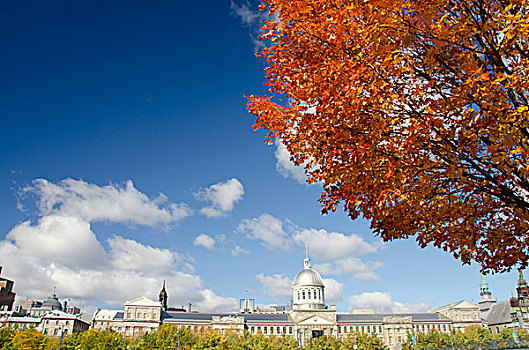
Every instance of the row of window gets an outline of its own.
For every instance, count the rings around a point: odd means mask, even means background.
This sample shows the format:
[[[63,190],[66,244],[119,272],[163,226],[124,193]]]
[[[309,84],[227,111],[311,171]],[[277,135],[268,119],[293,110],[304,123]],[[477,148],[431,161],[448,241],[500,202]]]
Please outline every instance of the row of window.
[[[320,289],[316,290],[312,290],[311,289],[307,290],[297,291],[297,298],[298,300],[313,299],[323,300],[322,296],[322,292]]]
[[[48,325],[60,325],[59,320],[45,320],[45,324]],[[69,325],[69,321],[67,321],[69,320],[65,321],[65,325]]]
[[[425,333],[426,331],[437,329],[435,330],[446,332],[450,330],[450,325],[444,324],[423,324],[421,325],[413,325],[413,330]]]
[[[285,334],[293,334],[293,327],[291,326],[251,326],[250,328],[250,332],[253,333],[257,333],[260,331],[264,334],[278,334],[276,335]]]
[[[338,333],[347,333],[352,332],[371,333],[382,333],[382,326],[370,325],[364,326],[366,325],[359,325],[357,326],[341,326],[343,327],[338,326]]]

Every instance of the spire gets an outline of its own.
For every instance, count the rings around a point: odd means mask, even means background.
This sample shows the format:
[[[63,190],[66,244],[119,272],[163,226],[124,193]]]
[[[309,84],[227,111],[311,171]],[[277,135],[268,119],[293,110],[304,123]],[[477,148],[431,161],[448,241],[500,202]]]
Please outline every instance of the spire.
[[[162,305],[164,310],[167,311],[168,294],[167,293],[165,287],[165,281],[164,279],[162,291],[161,289],[159,296],[159,301]]]
[[[306,241],[306,258],[304,260],[304,268],[306,269],[311,268],[310,259],[308,256],[308,244]]]
[[[518,270],[519,274],[518,284],[519,286],[523,285],[527,285],[527,283],[524,278],[523,271],[520,267]]]

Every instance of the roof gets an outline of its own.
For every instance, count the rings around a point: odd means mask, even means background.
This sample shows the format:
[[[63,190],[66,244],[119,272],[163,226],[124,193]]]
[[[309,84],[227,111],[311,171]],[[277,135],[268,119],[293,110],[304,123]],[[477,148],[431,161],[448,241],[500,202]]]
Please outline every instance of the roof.
[[[42,307],[43,308],[49,308],[53,310],[62,310],[63,308],[62,304],[59,301],[55,294],[52,296],[51,296],[43,302]]]
[[[296,275],[293,282],[293,286],[305,285],[318,286],[324,287],[324,285],[321,277],[318,272],[312,269],[313,268],[308,268],[306,267]]]
[[[446,305],[438,307],[430,311],[431,312],[439,312],[450,309],[466,309],[470,308],[475,309],[479,309],[478,305],[469,302],[465,300],[461,300],[461,301],[456,302]]]
[[[382,323],[385,317],[411,317],[413,322],[449,322],[451,321],[444,318],[441,318],[439,314],[433,313],[410,313],[406,314],[337,314],[337,323],[358,322],[358,323],[365,322],[378,322]]]
[[[214,316],[226,317],[227,316],[240,317],[244,317],[246,321],[253,322],[291,322],[287,314],[231,314],[227,313],[223,314],[203,313],[172,312],[171,312],[163,312],[163,320],[166,321],[178,320],[181,321],[211,321]]]
[[[91,323],[84,320],[80,317],[76,315],[74,315],[58,310],[53,310],[49,312],[42,316],[42,319],[62,319],[77,320],[84,323]]]
[[[287,314],[244,314],[240,316],[244,316],[247,321],[259,322],[260,321],[265,321],[270,322],[268,321],[281,322],[292,322],[289,318]]]
[[[490,326],[501,324],[506,324],[511,322],[511,308],[509,300],[504,300],[491,305],[489,312],[488,312],[486,320]]]
[[[153,301],[147,298],[142,296],[142,297],[130,301],[126,301],[125,306],[139,306],[158,307],[162,307],[161,303]]]
[[[97,311],[97,312],[94,316],[94,320],[100,321],[103,320],[113,320],[117,317],[115,316],[121,311],[119,310],[113,310],[104,309]]]
[[[213,316],[233,316],[233,314],[222,314],[200,313],[177,312],[176,312],[163,312],[163,320],[189,320],[198,321],[196,320],[203,321],[211,321]]]
[[[35,317],[17,316],[14,316],[10,317],[6,320],[7,322],[20,323],[40,323],[42,319],[40,318]]]

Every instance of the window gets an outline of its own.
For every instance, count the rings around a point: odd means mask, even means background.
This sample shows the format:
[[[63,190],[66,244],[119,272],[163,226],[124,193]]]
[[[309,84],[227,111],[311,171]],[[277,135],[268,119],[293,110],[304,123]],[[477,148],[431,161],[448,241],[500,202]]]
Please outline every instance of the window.
[[[267,327],[265,326],[263,327],[264,333],[265,334],[267,334]]]
[[[252,325],[250,328],[250,332],[253,333],[254,333],[254,328]]]
[[[301,298],[300,297],[300,293],[298,290],[297,295],[297,299],[300,300]]]
[[[308,294],[308,299],[311,299],[311,292],[309,289]]]
[[[284,334],[288,333],[286,332],[286,328],[284,325],[283,330],[283,334]]]
[[[367,326],[367,333],[370,333],[371,332],[370,327],[371,326]]]
[[[292,334],[293,332],[293,327],[290,326],[289,329],[289,334]]]
[[[305,291],[302,291],[302,299],[305,299]]]

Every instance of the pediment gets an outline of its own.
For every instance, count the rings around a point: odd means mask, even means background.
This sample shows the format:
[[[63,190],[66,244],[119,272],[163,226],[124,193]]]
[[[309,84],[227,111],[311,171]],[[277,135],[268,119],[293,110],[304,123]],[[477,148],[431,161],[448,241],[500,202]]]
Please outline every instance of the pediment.
[[[145,297],[141,297],[130,301],[126,301],[125,306],[138,306],[157,307],[161,307],[163,306],[159,303],[161,302],[156,302]]]
[[[455,309],[478,309],[478,306],[465,300],[462,301],[456,304],[451,308]]]
[[[331,325],[335,324],[323,318],[316,315],[309,317],[302,321],[297,323],[299,325]]]

